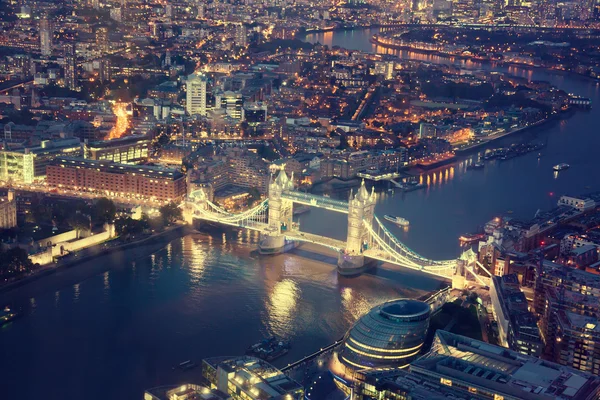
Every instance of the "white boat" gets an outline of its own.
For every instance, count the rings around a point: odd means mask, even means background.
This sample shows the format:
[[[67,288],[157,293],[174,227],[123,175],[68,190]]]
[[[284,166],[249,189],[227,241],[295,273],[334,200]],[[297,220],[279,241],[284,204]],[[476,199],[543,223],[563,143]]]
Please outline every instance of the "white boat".
[[[561,171],[569,168],[570,166],[569,164],[565,163],[562,163],[555,165],[553,168],[554,171]]]
[[[385,215],[384,218],[389,221],[394,223],[400,226],[406,227],[410,224],[408,220],[404,218],[390,215]]]

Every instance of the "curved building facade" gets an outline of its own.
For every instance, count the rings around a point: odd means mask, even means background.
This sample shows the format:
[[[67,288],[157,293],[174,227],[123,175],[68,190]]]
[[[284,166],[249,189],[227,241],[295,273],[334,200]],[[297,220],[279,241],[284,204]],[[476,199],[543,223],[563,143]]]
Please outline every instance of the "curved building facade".
[[[375,307],[357,321],[347,333],[342,348],[338,354],[338,359],[346,367],[354,371],[375,368],[405,367],[419,356],[429,327],[430,307],[428,303],[410,299],[399,299],[384,303]]]

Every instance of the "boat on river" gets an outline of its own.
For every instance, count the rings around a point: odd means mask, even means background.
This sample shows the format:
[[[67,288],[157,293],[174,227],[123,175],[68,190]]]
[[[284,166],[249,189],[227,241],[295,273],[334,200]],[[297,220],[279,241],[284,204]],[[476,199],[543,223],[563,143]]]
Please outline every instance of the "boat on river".
[[[0,312],[0,327],[16,319],[22,315],[20,313],[13,310],[9,307],[7,306],[1,311]]]
[[[409,221],[406,219],[401,217],[390,215],[385,215],[384,218],[389,221],[394,223],[397,225],[404,227],[406,227],[410,225]]]
[[[562,163],[555,165],[553,168],[554,171],[561,171],[569,168],[570,166],[569,164],[565,163]]]

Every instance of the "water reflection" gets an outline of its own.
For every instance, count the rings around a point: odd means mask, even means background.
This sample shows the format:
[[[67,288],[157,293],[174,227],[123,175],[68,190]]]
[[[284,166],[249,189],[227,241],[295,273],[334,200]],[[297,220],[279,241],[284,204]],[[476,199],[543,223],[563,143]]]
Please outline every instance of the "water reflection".
[[[342,304],[344,311],[344,317],[349,324],[353,323],[359,318],[363,315],[367,313],[372,307],[371,303],[359,292],[356,291],[349,287],[344,287],[341,291]]]
[[[267,301],[265,305],[268,313],[268,319],[267,323],[270,331],[274,334],[280,336],[288,336],[292,322],[296,314],[297,303],[301,293],[297,283],[290,279],[285,279],[279,282],[275,282],[269,294]]]
[[[74,302],[78,302],[79,301],[80,293],[80,284],[78,283],[73,286],[74,292],[73,296]]]

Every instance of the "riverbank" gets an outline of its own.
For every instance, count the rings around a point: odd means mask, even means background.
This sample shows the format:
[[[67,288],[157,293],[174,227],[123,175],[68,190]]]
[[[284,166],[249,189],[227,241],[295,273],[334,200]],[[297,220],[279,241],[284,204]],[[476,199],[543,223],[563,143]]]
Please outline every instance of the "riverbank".
[[[29,297],[40,288],[46,286],[46,280],[50,285],[64,279],[66,285],[74,284],[118,266],[113,257],[122,254],[124,259],[131,260],[145,256],[163,247],[171,241],[188,234],[191,230],[187,225],[176,225],[161,232],[139,240],[108,248],[99,245],[88,249],[92,253],[79,258],[56,264],[50,268],[45,268],[34,274],[17,281],[12,282],[0,287],[0,304],[11,304],[16,301]],[[106,262],[98,262],[98,259],[106,259]]]
[[[514,61],[507,61],[503,60],[477,57],[470,55],[456,54],[433,49],[422,49],[407,45],[392,44],[382,41],[377,34],[368,39],[371,44],[387,49],[396,50],[407,51],[419,54],[430,55],[446,58],[450,60],[456,59],[466,61],[484,64],[490,64],[501,67],[515,67],[534,70],[537,69],[559,74],[572,74],[576,76],[589,79],[600,84],[600,79],[598,78],[568,70],[558,69],[550,66],[546,66],[535,64],[522,63]]]

